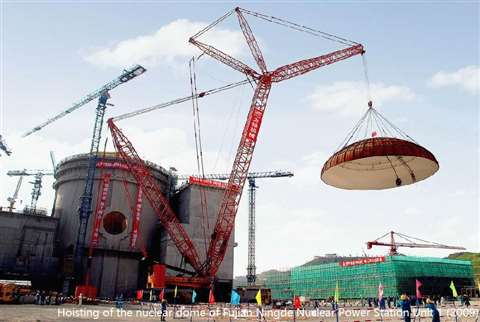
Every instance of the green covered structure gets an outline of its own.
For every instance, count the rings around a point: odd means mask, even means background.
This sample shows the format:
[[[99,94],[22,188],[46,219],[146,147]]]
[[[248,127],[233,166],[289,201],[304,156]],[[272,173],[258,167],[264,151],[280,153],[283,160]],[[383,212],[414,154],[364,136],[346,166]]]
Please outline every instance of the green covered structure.
[[[470,261],[425,257],[397,256],[386,256],[384,257],[371,257],[341,261],[334,263],[300,266],[284,272],[268,272],[265,277],[265,287],[272,289],[272,299],[290,299],[295,295],[304,296],[311,299],[325,299],[334,295],[337,282],[339,286],[340,297],[346,299],[373,298],[378,296],[378,289],[380,282],[384,287],[384,296],[398,296],[404,293],[415,296],[415,280],[417,279],[423,284],[420,290],[423,295],[436,295],[447,296],[452,294],[449,286],[452,280],[459,292],[474,287],[474,278],[472,265]]]

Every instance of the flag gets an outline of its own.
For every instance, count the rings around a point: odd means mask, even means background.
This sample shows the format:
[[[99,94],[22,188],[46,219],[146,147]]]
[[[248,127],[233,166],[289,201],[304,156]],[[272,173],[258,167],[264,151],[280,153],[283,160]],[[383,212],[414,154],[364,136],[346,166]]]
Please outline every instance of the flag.
[[[177,296],[177,285],[174,290],[174,298],[178,297]]]
[[[298,296],[294,296],[294,306],[296,310],[297,308],[297,310],[301,308],[301,304],[300,297]]]
[[[231,300],[230,304],[235,305],[239,305],[240,303],[240,296],[236,291],[232,290],[231,295]]]
[[[196,290],[192,290],[192,303],[195,303],[195,300],[197,295],[195,291]]]
[[[380,303],[383,298],[384,290],[384,286],[382,284],[381,282],[378,287],[378,299]]]
[[[160,301],[163,301],[164,299],[164,290],[163,288],[159,296],[160,297]]]
[[[256,294],[256,298],[255,296],[258,305],[262,305],[262,296],[261,289],[259,289],[258,293]]]
[[[458,295],[457,291],[453,282],[453,279],[450,284],[450,288],[452,292],[452,295],[453,297],[457,297]]]
[[[334,297],[334,300],[337,304],[339,301],[340,296],[339,291],[339,285],[337,280],[336,285]]]
[[[209,304],[215,304],[215,300],[214,296],[213,291],[214,290],[210,289],[209,296]]]
[[[417,279],[416,280],[416,298],[419,299],[423,297],[421,293],[420,288],[423,284]]]

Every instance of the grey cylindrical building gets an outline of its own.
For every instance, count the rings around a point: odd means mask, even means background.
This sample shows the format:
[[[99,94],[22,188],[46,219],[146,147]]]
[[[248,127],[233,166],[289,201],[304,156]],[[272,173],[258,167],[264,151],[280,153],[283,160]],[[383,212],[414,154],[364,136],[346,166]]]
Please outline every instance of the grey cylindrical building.
[[[111,174],[111,179],[105,199],[105,208],[99,230],[98,246],[94,250],[91,268],[91,284],[97,287],[99,297],[112,297],[122,293],[126,296],[138,288],[143,288],[146,280],[146,268],[141,260],[142,256],[141,250],[143,245],[147,251],[152,249],[152,243],[158,221],[157,216],[144,197],[141,203],[141,212],[138,231],[140,237],[137,241],[135,247],[130,247],[134,211],[137,201],[138,188],[135,180],[126,169],[120,158],[114,153],[107,153],[98,160],[104,165],[96,170],[92,208],[92,214],[89,219],[85,245],[87,249],[91,239],[96,208],[103,175],[107,173]],[[73,256],[78,234],[79,218],[78,210],[80,198],[83,192],[87,173],[88,159],[88,153],[70,157],[59,163],[55,175],[54,187],[56,192],[53,216],[59,218],[58,232],[57,236],[59,252],[63,257],[63,272],[66,282],[64,288],[65,292],[73,277]],[[165,194],[169,195],[172,185],[170,173],[161,167],[152,163],[148,163],[153,176],[157,179]]]

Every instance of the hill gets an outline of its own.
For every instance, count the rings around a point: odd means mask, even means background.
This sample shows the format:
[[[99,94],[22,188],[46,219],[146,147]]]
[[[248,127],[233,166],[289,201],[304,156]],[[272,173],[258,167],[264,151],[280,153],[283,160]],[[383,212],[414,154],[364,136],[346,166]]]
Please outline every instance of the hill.
[[[447,258],[451,259],[466,260],[467,260],[471,261],[473,267],[475,278],[475,280],[478,286],[480,283],[480,253],[462,252],[457,252],[459,253],[454,253],[449,255]]]

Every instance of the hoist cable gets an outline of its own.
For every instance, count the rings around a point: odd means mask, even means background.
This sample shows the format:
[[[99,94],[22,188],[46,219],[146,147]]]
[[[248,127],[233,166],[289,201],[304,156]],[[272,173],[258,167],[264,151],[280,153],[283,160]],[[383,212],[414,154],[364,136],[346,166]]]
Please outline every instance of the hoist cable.
[[[200,118],[198,104],[198,98],[196,80],[195,61],[195,57],[193,57],[189,62],[190,80],[191,90],[193,119],[194,123],[194,134],[196,151],[197,165],[197,170],[199,174],[202,178],[205,178],[204,164],[203,159],[202,143],[201,139]],[[206,257],[208,252],[207,232],[211,228],[209,227],[208,212],[208,208],[205,188],[199,187],[200,198],[201,202],[202,222],[204,242],[205,253]]]
[[[358,44],[358,43],[341,37],[318,30],[289,21],[284,19],[255,12],[244,9],[239,9],[243,12],[252,16],[274,23],[302,32],[303,32],[319,37],[346,45],[350,46]]]

